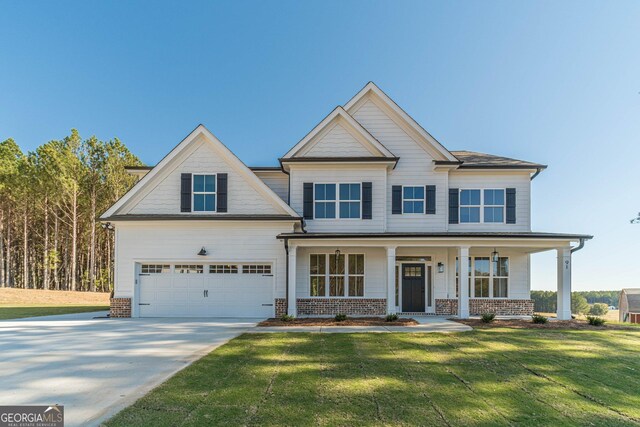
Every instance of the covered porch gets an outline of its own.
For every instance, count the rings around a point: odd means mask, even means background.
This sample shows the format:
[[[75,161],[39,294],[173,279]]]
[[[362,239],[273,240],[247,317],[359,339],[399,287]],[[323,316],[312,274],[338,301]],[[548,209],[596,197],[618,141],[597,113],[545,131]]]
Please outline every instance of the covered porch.
[[[383,315],[395,313],[456,316],[463,318],[488,312],[504,315],[529,315],[533,313],[533,302],[530,298],[530,253],[554,250],[557,254],[558,319],[571,319],[571,254],[592,236],[543,233],[441,233],[289,233],[278,236],[284,241],[287,254],[286,298],[279,303],[282,311],[294,316],[318,316],[342,313],[349,315]],[[460,286],[460,277],[467,277],[467,286]]]

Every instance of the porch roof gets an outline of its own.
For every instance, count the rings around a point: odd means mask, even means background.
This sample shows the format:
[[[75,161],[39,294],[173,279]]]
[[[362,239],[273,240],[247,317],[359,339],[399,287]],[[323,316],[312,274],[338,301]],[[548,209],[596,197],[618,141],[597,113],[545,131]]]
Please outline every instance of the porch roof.
[[[544,232],[389,232],[367,233],[337,232],[309,232],[303,233],[298,232],[294,233],[280,233],[277,238],[315,239],[330,238],[328,239],[343,238],[356,239],[379,238],[436,238],[440,239],[445,238],[457,239],[466,238],[475,239],[479,238],[522,239],[522,238],[541,239],[580,240],[590,240],[594,236],[583,234],[554,233]]]

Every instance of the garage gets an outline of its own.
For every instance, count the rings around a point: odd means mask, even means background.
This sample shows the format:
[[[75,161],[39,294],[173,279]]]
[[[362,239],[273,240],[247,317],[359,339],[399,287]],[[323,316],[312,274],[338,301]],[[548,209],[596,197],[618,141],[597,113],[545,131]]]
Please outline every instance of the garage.
[[[144,263],[139,265],[139,317],[274,317],[274,301],[273,296],[274,278],[271,264],[246,262],[234,264]]]

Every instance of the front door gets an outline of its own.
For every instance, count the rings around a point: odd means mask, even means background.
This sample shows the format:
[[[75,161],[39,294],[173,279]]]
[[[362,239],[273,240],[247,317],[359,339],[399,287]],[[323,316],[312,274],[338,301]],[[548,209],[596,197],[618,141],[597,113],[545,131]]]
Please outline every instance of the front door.
[[[402,312],[425,312],[425,264],[402,264]]]

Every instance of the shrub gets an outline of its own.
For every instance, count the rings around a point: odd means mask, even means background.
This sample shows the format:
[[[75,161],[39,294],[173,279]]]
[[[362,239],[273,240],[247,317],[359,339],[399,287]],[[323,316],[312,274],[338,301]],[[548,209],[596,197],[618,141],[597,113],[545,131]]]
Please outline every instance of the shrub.
[[[294,316],[287,314],[283,314],[280,318],[281,321],[285,322],[289,322],[294,320],[295,318]]]
[[[593,326],[602,326],[605,324],[606,320],[600,317],[588,315],[587,318],[588,323]]]
[[[534,314],[532,317],[532,322],[536,324],[544,324],[548,323],[548,318],[542,315],[538,314]]]
[[[347,315],[345,314],[336,314],[334,319],[336,320],[334,321],[340,322],[345,321],[347,319]]]
[[[481,319],[483,323],[490,323],[494,321],[495,319],[495,313],[484,313],[483,315],[482,313]]]
[[[397,314],[388,314],[385,319],[388,322],[393,322],[398,320],[399,318]]]
[[[571,300],[571,310],[573,314],[584,314],[588,313],[589,309],[589,305],[585,297],[577,293],[573,293]]]
[[[607,314],[609,310],[608,306],[606,304],[602,303],[594,303],[591,307],[589,311],[589,314],[597,316],[602,316]]]

